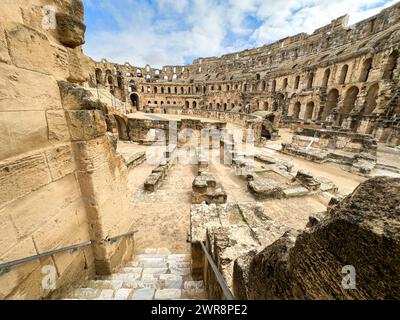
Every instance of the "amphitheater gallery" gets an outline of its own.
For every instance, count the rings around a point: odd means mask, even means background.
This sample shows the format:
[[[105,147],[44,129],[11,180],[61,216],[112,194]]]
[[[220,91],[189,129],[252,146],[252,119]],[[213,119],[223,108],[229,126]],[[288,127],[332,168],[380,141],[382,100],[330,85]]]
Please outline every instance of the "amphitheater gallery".
[[[113,47],[109,56],[94,60],[86,52],[85,37],[98,27],[89,14],[95,4],[101,10],[100,1],[62,0],[1,0],[0,5],[0,300],[396,300],[400,298],[400,3],[389,1],[373,15],[350,25],[348,15],[336,17],[312,32],[292,34],[253,48],[204,57],[198,56],[191,63],[166,65],[135,64],[143,55],[132,49],[130,62],[113,61],[113,54],[123,48]],[[107,37],[95,40],[107,47]],[[162,28],[176,28],[166,23]],[[130,34],[132,40],[142,35]],[[150,61],[154,55],[143,56]]]

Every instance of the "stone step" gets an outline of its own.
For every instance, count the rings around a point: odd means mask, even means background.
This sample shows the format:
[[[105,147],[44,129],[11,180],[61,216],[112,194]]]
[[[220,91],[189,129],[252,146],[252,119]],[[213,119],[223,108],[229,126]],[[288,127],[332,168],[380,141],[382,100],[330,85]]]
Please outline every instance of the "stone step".
[[[73,289],[65,298],[72,300],[194,300],[207,299],[207,295],[205,289],[203,281],[193,281],[191,277],[191,258],[189,254],[180,254],[172,253],[166,248],[158,248],[153,249],[146,249],[140,254],[136,256],[116,273],[104,276],[98,276],[93,280],[86,281],[81,288]]]

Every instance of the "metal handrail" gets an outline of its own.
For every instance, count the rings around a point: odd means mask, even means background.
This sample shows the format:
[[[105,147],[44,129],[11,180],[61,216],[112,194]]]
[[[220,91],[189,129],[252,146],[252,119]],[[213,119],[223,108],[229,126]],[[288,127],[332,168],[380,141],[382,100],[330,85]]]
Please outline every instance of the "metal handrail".
[[[139,232],[137,231],[132,231],[125,233],[115,237],[109,238],[108,238],[103,242],[107,242],[112,244],[113,243],[114,243],[120,239],[125,237],[129,237],[134,235]]]
[[[90,247],[94,244],[91,240],[83,243],[65,247],[53,250],[43,253],[23,258],[0,264],[0,276],[6,273],[10,272],[12,267],[18,265],[41,259],[47,257],[57,254],[65,252],[70,251],[70,253],[74,253],[80,249]],[[101,243],[108,243],[113,244],[118,240],[125,237],[129,237],[134,235],[139,231],[132,231],[115,237],[109,238]]]
[[[224,293],[227,300],[235,300],[234,296],[228,287],[228,286],[224,278],[220,272],[218,268],[210,254],[202,241],[200,241],[200,244],[203,250],[212,269],[220,286]]]
[[[64,252],[69,251],[72,253],[82,248],[84,248],[92,246],[92,242],[88,240],[88,242],[83,243],[66,247],[39,254],[32,256],[27,257],[20,259],[14,260],[6,263],[0,264],[0,275],[2,275],[10,271],[12,267],[18,265],[26,263],[32,261],[40,259],[60,253]]]

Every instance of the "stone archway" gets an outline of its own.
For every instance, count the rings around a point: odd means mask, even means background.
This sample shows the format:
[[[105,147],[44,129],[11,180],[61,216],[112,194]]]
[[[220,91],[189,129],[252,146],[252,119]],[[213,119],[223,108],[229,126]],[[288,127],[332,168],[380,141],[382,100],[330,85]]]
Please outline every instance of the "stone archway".
[[[114,114],[114,116],[116,123],[118,134],[119,140],[129,140],[127,125],[123,118],[122,118],[119,116]]]
[[[307,103],[305,112],[304,116],[304,120],[312,120],[314,111],[314,106],[315,106],[314,102],[311,102]]]
[[[130,95],[130,99],[133,107],[137,109],[135,110],[139,110],[140,108],[140,101],[139,97],[137,93],[133,93]]]
[[[301,104],[300,102],[296,102],[293,109],[293,116],[292,114],[293,119],[299,119],[301,108]]]

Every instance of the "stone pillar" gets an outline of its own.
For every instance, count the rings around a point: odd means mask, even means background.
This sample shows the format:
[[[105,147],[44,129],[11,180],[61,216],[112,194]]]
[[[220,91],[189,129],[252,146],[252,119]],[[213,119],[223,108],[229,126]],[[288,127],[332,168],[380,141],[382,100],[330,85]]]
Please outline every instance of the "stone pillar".
[[[59,82],[62,100],[71,137],[75,159],[78,168],[77,175],[82,195],[85,205],[89,229],[90,238],[93,243],[96,274],[109,274],[131,257],[133,250],[133,239],[129,237],[124,237],[113,243],[109,242],[108,239],[133,231],[133,213],[127,188],[127,168],[121,156],[117,154],[106,134],[106,123],[101,103],[93,102],[88,102],[82,89],[65,82]]]

